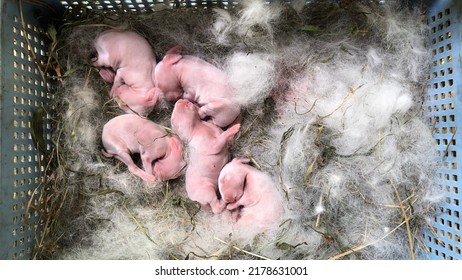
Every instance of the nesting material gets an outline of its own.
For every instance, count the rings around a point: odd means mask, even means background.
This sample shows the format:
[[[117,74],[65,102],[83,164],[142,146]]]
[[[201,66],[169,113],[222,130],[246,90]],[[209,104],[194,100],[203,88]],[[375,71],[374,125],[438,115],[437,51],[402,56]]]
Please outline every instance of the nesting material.
[[[67,66],[71,74],[62,78],[56,97],[57,122],[55,128],[57,167],[52,177],[55,206],[55,215],[37,254],[39,258],[73,259],[410,259],[425,253],[420,230],[428,226],[435,205],[441,198],[433,183],[437,166],[436,147],[428,126],[422,120],[422,89],[430,56],[425,44],[426,30],[420,12],[391,1],[384,4],[377,1],[349,1],[340,7],[337,1],[311,1],[308,5],[295,0],[292,5],[266,4],[259,0],[251,0],[232,8],[173,8],[147,14],[82,13],[60,29],[58,63]],[[239,133],[234,137],[231,156],[248,158],[253,167],[270,176],[282,198],[288,217],[273,229],[255,234],[252,228],[238,227],[221,216],[205,211],[186,197],[184,176],[154,185],[145,182],[130,173],[122,163],[102,157],[100,136],[103,125],[113,117],[123,113],[107,95],[109,87],[87,63],[90,55],[88,46],[100,31],[106,30],[110,26],[122,26],[140,33],[148,39],[159,61],[169,48],[182,44],[186,53],[200,57],[226,72],[236,93],[243,119]],[[170,128],[171,103],[149,114],[149,120]]]

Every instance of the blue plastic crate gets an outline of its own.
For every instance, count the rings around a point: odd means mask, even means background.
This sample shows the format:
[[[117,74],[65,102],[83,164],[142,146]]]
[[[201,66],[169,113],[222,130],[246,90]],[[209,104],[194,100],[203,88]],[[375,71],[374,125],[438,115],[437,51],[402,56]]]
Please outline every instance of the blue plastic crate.
[[[33,112],[42,107],[43,104],[50,102],[52,97],[46,89],[48,84],[37,67],[37,63],[42,63],[46,61],[47,46],[45,33],[46,29],[36,18],[47,15],[47,8],[39,1],[35,6],[18,0],[12,1],[0,0],[1,23],[0,68],[1,72],[0,112],[1,125],[0,130],[0,229],[0,259],[27,259],[31,257],[36,240],[41,237],[34,234],[40,232],[40,226],[43,222],[34,208],[43,204],[39,197],[38,187],[42,179],[42,172],[44,168],[44,158],[43,154],[38,153],[32,139],[31,129]],[[43,115],[43,135],[46,141],[46,150],[51,150],[50,129],[50,116]],[[23,3],[21,9],[19,3]]]
[[[462,259],[461,230],[461,220],[460,216],[461,186],[462,175],[459,167],[462,167],[461,156],[461,131],[462,117],[460,109],[462,105],[461,100],[462,73],[461,69],[461,29],[462,1],[436,1],[429,9],[427,19],[429,27],[429,44],[432,55],[432,61],[430,67],[430,75],[427,90],[425,94],[425,106],[429,119],[434,125],[434,137],[437,142],[441,163],[436,184],[445,194],[444,202],[439,206],[437,215],[434,219],[433,231],[424,231],[425,241],[428,247],[430,259]]]
[[[152,10],[163,4],[163,0],[98,0],[92,1],[70,0],[19,1],[17,0],[0,0],[1,30],[0,57],[0,124],[0,259],[30,259],[33,255],[34,247],[41,238],[41,225],[47,222],[33,208],[43,206],[45,202],[40,200],[39,185],[43,179],[44,157],[37,150],[33,143],[31,131],[33,112],[52,99],[36,62],[42,63],[46,61],[47,49],[46,34],[47,26],[38,20],[38,16],[44,18],[50,13],[63,12],[63,8],[76,3],[82,3],[93,9],[114,9],[121,6],[128,11],[139,11]],[[461,105],[461,29],[462,1],[441,0],[439,1],[425,1],[428,5],[429,43],[433,56],[424,104],[426,115],[434,125],[434,134],[439,150],[439,155],[442,160],[436,185],[445,192],[445,201],[439,207],[438,214],[434,219],[433,231],[427,230],[423,233],[429,254],[421,257],[432,259],[462,259],[461,251],[460,184],[462,174],[459,174],[461,147],[460,129],[462,116],[458,109]],[[48,152],[52,149],[50,141],[51,136],[49,116],[45,116],[43,126]],[[173,4],[188,6],[194,6],[196,1],[169,1]],[[229,1],[211,1],[225,4]]]

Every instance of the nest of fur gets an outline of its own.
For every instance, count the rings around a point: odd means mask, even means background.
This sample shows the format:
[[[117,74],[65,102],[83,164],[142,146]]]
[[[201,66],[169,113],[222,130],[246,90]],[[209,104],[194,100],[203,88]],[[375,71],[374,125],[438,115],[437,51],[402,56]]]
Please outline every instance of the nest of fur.
[[[140,14],[117,9],[105,11],[76,6],[67,11],[62,22],[49,30],[54,36],[50,59],[57,74],[53,104],[48,109],[53,117],[53,148],[41,189],[47,211],[40,211],[45,222],[33,258],[50,259],[379,259],[410,259],[426,253],[420,231],[429,226],[435,205],[440,199],[433,182],[437,165],[435,144],[423,116],[422,101],[429,55],[425,46],[426,28],[422,20],[423,10],[411,10],[402,4],[374,1],[314,1],[306,6],[302,0],[289,4],[267,4],[255,0],[225,9],[219,6],[175,7]],[[188,199],[183,187],[184,177],[151,186],[133,175],[119,162],[101,157],[101,130],[106,121],[122,112],[108,96],[109,87],[88,64],[93,40],[99,32],[119,26],[142,33],[152,45],[158,61],[171,46],[182,45],[186,53],[198,56],[227,71],[241,98],[243,120],[241,128],[231,147],[232,157],[250,157],[252,165],[272,176],[283,194],[290,212],[289,218],[275,230],[254,235],[225,223],[219,217],[202,211],[198,205]],[[148,118],[169,128],[172,104],[166,104],[163,109],[155,111]]]

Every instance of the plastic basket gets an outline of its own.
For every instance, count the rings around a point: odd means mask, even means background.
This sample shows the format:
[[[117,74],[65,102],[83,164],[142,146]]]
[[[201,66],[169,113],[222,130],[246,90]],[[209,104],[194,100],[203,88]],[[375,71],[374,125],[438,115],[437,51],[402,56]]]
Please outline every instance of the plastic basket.
[[[65,7],[75,4],[84,4],[93,9],[113,9],[122,7],[124,10],[140,12],[157,9],[157,5],[163,5],[166,1],[152,0],[99,0],[91,1],[69,0],[26,1],[10,0],[0,0],[1,27],[0,60],[0,112],[1,116],[0,135],[0,259],[31,259],[35,244],[41,237],[41,225],[50,221],[44,220],[38,212],[30,210],[45,203],[37,193],[45,163],[43,155],[35,147],[31,131],[34,113],[42,104],[50,102],[52,97],[47,89],[48,85],[36,65],[46,60],[47,50],[46,34],[47,26],[36,19],[45,19],[51,13],[63,13]],[[460,99],[461,67],[460,55],[462,2],[445,0],[429,2],[428,23],[430,28],[429,41],[433,55],[429,80],[424,103],[428,116],[435,126],[434,135],[438,145],[442,162],[436,185],[446,192],[445,202],[438,209],[439,213],[434,219],[434,230],[423,231],[429,254],[421,258],[438,259],[462,259],[461,248],[460,209],[459,174],[461,141],[458,129],[460,122],[458,108],[462,106]],[[43,116],[43,126],[46,149],[51,150],[51,140],[50,116]],[[228,1],[177,1],[167,1],[170,5],[194,6],[199,2],[218,2],[228,6]]]
[[[445,200],[439,207],[438,214],[434,219],[434,228],[432,232],[427,231],[424,233],[430,259],[462,259],[461,247],[461,220],[460,215],[461,207],[460,202],[461,198],[460,187],[461,147],[461,141],[459,129],[462,123],[460,109],[462,105],[460,100],[461,88],[461,62],[460,57],[461,27],[460,16],[462,12],[462,3],[458,1],[435,1],[435,5],[432,5],[428,13],[427,21],[430,28],[429,33],[429,44],[432,54],[432,61],[430,67],[430,75],[427,90],[425,94],[425,106],[431,122],[434,123],[434,137],[438,143],[439,156],[442,160],[436,184],[439,188],[445,192]]]
[[[41,172],[44,167],[43,156],[38,153],[34,145],[31,132],[33,112],[51,100],[52,96],[46,91],[47,85],[36,64],[45,61],[47,44],[44,40],[45,28],[36,18],[42,16],[47,16],[47,10],[43,4],[33,5],[24,3],[20,9],[19,1],[2,1],[0,6],[1,18],[0,68],[1,72],[0,83],[1,87],[0,100],[1,127],[0,132],[0,151],[1,155],[0,164],[0,259],[27,259],[31,257],[36,238],[41,238],[34,234],[41,231],[36,229],[44,222],[39,219],[38,211],[26,211],[27,208],[31,209],[41,203],[39,197],[34,193],[41,180]],[[51,150],[49,116],[44,116],[42,127],[47,150]]]

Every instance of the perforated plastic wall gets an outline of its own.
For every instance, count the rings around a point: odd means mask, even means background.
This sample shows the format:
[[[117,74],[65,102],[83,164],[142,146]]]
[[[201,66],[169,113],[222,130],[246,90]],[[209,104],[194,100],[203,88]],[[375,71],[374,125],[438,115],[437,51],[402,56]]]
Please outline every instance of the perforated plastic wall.
[[[60,0],[61,4],[66,7],[71,7],[74,5],[79,4],[86,5],[90,9],[110,9],[108,10],[121,9],[127,11],[143,12],[157,10],[167,7],[193,7],[198,6],[205,7],[211,4],[222,4],[225,8],[229,8],[234,6],[238,1],[209,0],[139,0],[96,0],[90,1]]]
[[[462,152],[461,147],[462,118],[461,89],[462,82],[461,61],[461,29],[462,1],[443,1],[435,1],[428,12],[427,20],[430,28],[429,41],[433,58],[430,67],[430,75],[425,96],[425,106],[430,119],[434,125],[434,136],[438,145],[441,164],[436,183],[437,187],[444,191],[445,197],[444,201],[439,207],[438,214],[434,219],[434,230],[425,231],[424,235],[429,252],[429,259],[462,259],[461,248],[461,223],[460,214],[461,186],[462,176],[460,172]]]
[[[44,39],[44,30],[34,18],[39,8],[25,4],[19,9],[19,1],[1,1],[1,58],[0,62],[1,76],[0,117],[1,121],[0,138],[0,176],[1,180],[0,197],[0,259],[26,259],[31,257],[36,238],[34,229],[40,225],[39,214],[32,209],[41,203],[38,198],[37,187],[40,183],[44,157],[38,154],[33,142],[31,132],[31,122],[32,112],[40,107],[45,103],[50,101],[51,97],[47,91],[45,82],[36,64],[45,64],[46,54],[46,45]],[[45,114],[44,131],[43,136],[48,143],[45,148],[50,150],[50,125]]]

